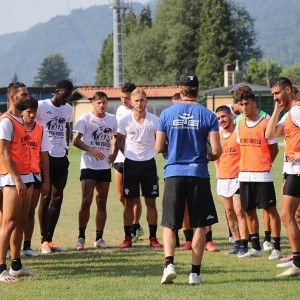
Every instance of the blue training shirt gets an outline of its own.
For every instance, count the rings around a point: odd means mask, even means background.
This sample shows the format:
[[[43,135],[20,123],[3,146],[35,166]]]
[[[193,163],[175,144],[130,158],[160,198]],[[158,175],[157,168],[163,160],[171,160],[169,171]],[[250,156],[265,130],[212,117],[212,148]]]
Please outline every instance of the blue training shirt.
[[[166,164],[164,168],[164,178],[175,176],[193,176],[203,178],[209,178],[208,165],[206,149],[206,145],[209,132],[214,131],[219,131],[219,126],[215,114],[206,108],[199,104],[191,104],[177,103],[162,111],[159,120],[158,131],[165,132],[168,145]]]

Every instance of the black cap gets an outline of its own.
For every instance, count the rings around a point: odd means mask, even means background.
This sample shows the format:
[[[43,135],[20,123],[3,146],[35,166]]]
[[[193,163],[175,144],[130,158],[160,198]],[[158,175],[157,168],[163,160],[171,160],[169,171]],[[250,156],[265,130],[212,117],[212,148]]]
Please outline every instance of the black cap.
[[[72,91],[73,90],[73,86],[72,82],[71,82],[68,80],[63,80],[59,81],[56,85],[56,89],[66,89],[70,91]]]
[[[181,76],[178,81],[178,85],[181,86],[197,87],[199,86],[199,82],[197,76],[193,74],[189,73],[188,73],[181,75]]]

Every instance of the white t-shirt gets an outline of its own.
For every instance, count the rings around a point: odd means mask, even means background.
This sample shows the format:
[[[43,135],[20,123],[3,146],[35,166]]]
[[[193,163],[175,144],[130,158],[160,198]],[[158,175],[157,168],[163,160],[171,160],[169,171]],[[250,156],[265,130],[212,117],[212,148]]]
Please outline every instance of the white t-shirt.
[[[155,137],[157,129],[159,118],[156,116],[146,111],[146,116],[143,124],[140,124],[135,120],[132,111],[132,113],[122,118],[119,123],[118,133],[120,133],[126,137],[125,140],[124,154],[126,158],[136,161],[146,161],[152,159],[156,155],[155,146]]]
[[[0,139],[3,140],[12,141],[13,137],[14,127],[11,121],[7,118],[3,118],[0,122]],[[8,174],[4,175],[0,175],[0,187],[3,187],[9,185],[13,186],[15,185],[15,181],[10,174],[9,172]],[[20,177],[23,183],[25,183],[34,182],[33,173],[31,172],[28,174],[24,175],[20,175]],[[13,117],[20,123],[22,124],[23,122],[22,118],[18,118],[11,115]]]
[[[48,135],[51,146],[49,153],[52,157],[63,157],[66,153],[66,149],[69,148],[66,141],[65,132],[66,123],[71,123],[73,120],[73,114],[71,105],[67,104],[57,107],[52,104],[51,99],[38,101],[38,109],[37,114],[36,121],[42,125],[46,131]]]
[[[116,118],[118,122],[125,116],[133,112],[134,109],[127,109],[124,105],[120,105],[117,109],[116,114]],[[116,158],[114,162],[115,163],[120,163],[124,162],[125,157],[121,151],[119,150]]]
[[[270,171],[266,172],[244,172],[240,171],[239,174],[238,178],[240,182],[271,182],[273,181],[273,177],[272,168]],[[255,127],[260,121],[263,117],[262,117],[255,121],[246,121],[247,126],[251,128],[251,127]],[[268,139],[267,141],[269,145],[278,143],[276,138],[274,139]],[[236,126],[237,136],[237,141],[240,145],[240,140],[239,135],[238,126]]]
[[[300,162],[299,160],[294,163],[288,162],[284,160],[283,169],[283,173],[292,174],[300,174]],[[297,126],[300,127],[300,108],[297,104],[297,106],[292,106],[290,113],[292,122]],[[278,123],[280,125],[284,126],[286,122],[288,114],[288,111],[281,119]]]
[[[96,117],[92,112],[80,116],[80,117],[75,126],[73,131],[83,134],[82,139],[83,143],[102,152],[106,157],[102,160],[98,160],[88,152],[83,151],[81,158],[80,169],[85,169],[87,168],[96,170],[109,169],[110,167],[108,161],[110,153],[111,142],[113,135],[116,135],[118,126],[116,118],[113,114],[106,113],[103,118]]]

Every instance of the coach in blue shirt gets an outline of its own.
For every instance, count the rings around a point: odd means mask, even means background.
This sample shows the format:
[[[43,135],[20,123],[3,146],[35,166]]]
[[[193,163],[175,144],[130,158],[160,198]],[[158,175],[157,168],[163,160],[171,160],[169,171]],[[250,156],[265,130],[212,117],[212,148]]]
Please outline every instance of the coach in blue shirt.
[[[219,126],[215,114],[197,102],[199,86],[197,77],[193,74],[183,74],[178,81],[181,98],[180,102],[164,110],[160,116],[156,139],[156,152],[165,154],[166,162],[164,169],[165,185],[163,199],[163,214],[162,218],[164,251],[166,264],[161,282],[165,284],[172,283],[176,276],[174,265],[174,254],[176,241],[174,231],[182,227],[185,204],[187,200],[190,222],[194,232],[192,246],[192,268],[189,278],[189,284],[201,284],[203,280],[200,275],[200,268],[206,240],[205,235],[205,226],[213,225],[218,222],[217,215],[211,192],[208,168],[208,161],[217,160],[222,153],[219,136]],[[211,147],[206,146],[209,139]]]

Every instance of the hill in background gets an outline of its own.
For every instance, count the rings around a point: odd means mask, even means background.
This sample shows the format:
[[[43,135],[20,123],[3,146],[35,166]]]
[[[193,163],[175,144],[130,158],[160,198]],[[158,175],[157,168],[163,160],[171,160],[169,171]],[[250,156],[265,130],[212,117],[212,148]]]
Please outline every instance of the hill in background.
[[[69,16],[58,16],[45,23],[38,24],[24,32],[19,32],[0,36],[0,86],[7,86],[16,73],[19,80],[31,85],[44,58],[53,53],[61,53],[72,70],[71,77],[76,85],[88,84],[93,85],[95,80],[97,64],[103,42],[108,35],[113,31],[112,17],[113,11],[107,6],[94,6],[87,9],[74,9]],[[257,43],[263,51],[265,58],[277,61],[280,65],[294,64],[295,60],[299,59],[300,37],[300,24],[299,20],[300,0],[291,0],[283,2],[279,0],[234,0],[246,8],[255,20],[255,28],[258,35]],[[139,4],[134,4],[134,9],[138,14],[143,6]],[[158,0],[149,1],[152,13]]]

